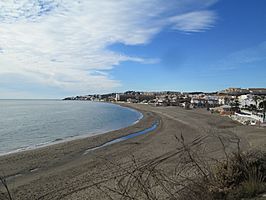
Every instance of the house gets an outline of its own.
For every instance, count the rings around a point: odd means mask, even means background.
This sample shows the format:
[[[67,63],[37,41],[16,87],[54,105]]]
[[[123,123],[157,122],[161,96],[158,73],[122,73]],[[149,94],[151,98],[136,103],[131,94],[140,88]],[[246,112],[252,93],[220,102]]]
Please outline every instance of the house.
[[[155,105],[156,106],[168,106],[169,104],[169,100],[163,97],[158,99],[157,98]]]
[[[193,107],[205,107],[205,106],[207,102],[206,100],[202,98],[198,98],[192,97],[190,102]]]
[[[223,106],[212,108],[210,108],[210,110],[213,114],[213,112],[217,112],[222,115],[233,115],[234,113],[234,112],[231,106],[227,105],[221,105]]]
[[[120,101],[120,94],[117,93],[115,97],[115,101]]]
[[[181,106],[182,107],[186,109],[188,109],[192,108],[192,105],[187,101],[184,102],[180,104]]]
[[[215,107],[219,105],[219,101],[217,96],[205,96],[205,99],[208,107]]]
[[[265,118],[264,117],[263,113],[258,112],[254,112],[243,110],[240,111],[242,112],[236,112],[234,118],[232,118],[238,121],[243,124],[248,125],[259,125],[266,122]]]
[[[247,95],[242,95],[238,97],[240,105],[240,107],[250,107],[252,105],[257,106],[255,101],[254,100],[254,95],[250,94],[245,94]]]

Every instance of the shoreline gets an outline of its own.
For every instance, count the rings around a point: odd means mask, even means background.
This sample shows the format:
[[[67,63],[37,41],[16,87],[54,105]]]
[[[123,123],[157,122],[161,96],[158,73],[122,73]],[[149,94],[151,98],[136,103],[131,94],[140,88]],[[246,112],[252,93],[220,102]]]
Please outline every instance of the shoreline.
[[[182,134],[186,142],[190,142],[199,137],[209,136],[204,144],[208,150],[208,154],[217,158],[223,155],[222,147],[217,139],[210,137],[214,130],[226,139],[236,135],[241,139],[241,148],[244,150],[251,148],[261,148],[266,149],[265,143],[266,139],[265,129],[261,129],[254,127],[247,127],[233,121],[229,118],[213,115],[203,109],[193,110],[187,110],[177,107],[152,107],[148,105],[136,104],[121,104],[124,106],[132,108],[143,113],[143,119],[136,124],[123,129],[92,137],[70,141],[34,150],[0,157],[0,172],[5,172],[5,177],[10,176],[7,181],[10,185],[14,199],[21,200],[35,199],[50,200],[91,199],[109,199],[96,188],[89,187],[90,184],[100,181],[109,180],[110,177],[117,176],[122,172],[116,166],[122,166],[128,168],[132,167],[132,157],[140,164],[147,162],[173,151],[177,149],[178,145],[176,138]],[[96,149],[85,154],[86,150],[93,148],[112,140],[144,129],[150,127],[156,120],[160,121],[158,127],[150,132],[136,137]],[[171,169],[171,167],[175,167],[180,157],[178,156],[163,165],[164,169]],[[234,150],[234,146],[226,143],[229,151]],[[112,181],[107,184],[115,184]]]
[[[156,116],[151,113],[139,110],[132,107],[128,105],[115,104],[132,110],[141,114],[141,118],[140,118],[129,126],[119,129],[89,136],[87,135],[76,136],[47,144],[48,145],[39,146],[35,148],[14,152],[10,152],[5,154],[0,154],[0,162],[2,166],[5,165],[7,166],[0,168],[1,171],[5,171],[5,177],[16,177],[22,174],[26,174],[31,173],[33,169],[38,169],[43,168],[44,160],[48,161],[51,157],[56,158],[62,155],[62,150],[64,154],[71,154],[80,155],[84,153],[89,149],[96,148],[112,141],[147,129],[153,125],[158,120],[157,116]],[[13,166],[17,162],[23,165],[19,170]],[[40,160],[40,157],[45,158],[38,165],[34,164]],[[74,148],[67,151],[66,149],[69,147]],[[29,157],[33,160],[27,161],[27,157]]]
[[[109,132],[118,131],[128,127],[130,127],[138,123],[139,123],[139,121],[143,119],[143,114],[139,111],[129,106],[124,106],[120,104],[107,102],[96,102],[99,103],[107,103],[120,106],[130,110],[133,112],[136,112],[141,115],[140,116],[138,119],[128,126],[117,129],[106,131],[100,132],[102,131],[90,133],[80,135],[76,135],[74,134],[71,136],[70,136],[63,138],[58,138],[52,141],[49,141],[32,145],[15,149],[5,152],[0,153],[0,157],[8,155],[10,155],[23,152],[30,151],[38,149],[47,147],[52,145],[56,145],[61,143],[70,142],[74,140],[77,140],[91,137],[95,136],[99,136],[103,134],[108,134]]]

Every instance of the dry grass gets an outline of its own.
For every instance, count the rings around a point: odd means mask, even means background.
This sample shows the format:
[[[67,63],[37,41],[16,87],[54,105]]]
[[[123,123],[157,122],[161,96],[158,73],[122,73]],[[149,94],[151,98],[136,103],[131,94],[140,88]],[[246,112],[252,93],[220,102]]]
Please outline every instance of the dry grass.
[[[119,170],[123,175],[112,180],[116,184],[96,184],[98,190],[105,193],[109,199],[134,200],[144,199],[153,200],[172,200],[176,199],[181,200],[209,200],[218,199],[234,200],[254,197],[266,191],[266,153],[256,150],[245,152],[241,152],[238,139],[235,143],[237,151],[233,153],[228,153],[221,137],[219,139],[222,144],[225,156],[223,160],[210,159],[206,157],[203,146],[205,138],[199,137],[194,140],[190,143],[186,143],[181,133],[180,138],[176,138],[181,147],[176,150],[145,163],[137,162],[133,157],[131,168],[126,168],[114,163],[110,163]],[[165,168],[164,164],[178,157],[178,161],[173,169]]]
[[[117,173],[109,178],[98,182],[93,182],[88,186],[83,189],[93,188],[106,197],[111,200],[141,200],[145,199],[150,200],[235,200],[254,197],[266,191],[266,153],[261,151],[255,150],[247,152],[242,152],[239,145],[240,141],[236,138],[231,141],[236,148],[235,152],[229,153],[222,137],[215,135],[212,137],[217,137],[221,144],[222,150],[224,153],[224,159],[215,159],[207,157],[207,151],[204,147],[206,137],[198,137],[193,140],[194,141],[187,143],[182,135],[176,138],[179,147],[172,151],[153,159],[144,162],[132,157],[130,165],[124,165],[115,163],[109,160],[106,161]],[[0,199],[7,200],[13,200],[5,179],[0,176],[0,183],[3,185],[0,188]],[[168,165],[174,162],[174,165]]]
[[[12,196],[5,178],[0,176],[0,183],[3,187],[3,191],[0,190],[0,199],[7,200],[13,200]],[[1,190],[1,186],[0,188]]]

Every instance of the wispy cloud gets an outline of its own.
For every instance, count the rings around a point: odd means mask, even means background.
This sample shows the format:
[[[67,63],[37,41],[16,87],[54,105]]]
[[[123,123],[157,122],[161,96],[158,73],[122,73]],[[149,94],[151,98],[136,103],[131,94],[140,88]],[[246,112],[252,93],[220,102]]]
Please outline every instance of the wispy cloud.
[[[70,90],[86,92],[95,91],[106,91],[119,86],[120,82],[109,76],[109,70],[125,61],[144,63],[158,62],[157,58],[148,58],[134,57],[109,50],[108,46],[117,42],[129,45],[135,45],[146,44],[151,41],[153,37],[163,29],[169,27],[185,32],[196,32],[203,31],[213,26],[216,16],[214,12],[205,9],[217,1],[213,0],[136,0],[129,0],[125,1],[119,0],[82,0],[78,1],[66,0],[24,0],[18,1],[6,0],[0,2],[0,74],[17,74],[37,83]]]
[[[266,60],[266,41],[263,42],[255,46],[241,50],[234,52],[229,55],[223,60],[219,61],[217,65],[216,64],[215,69],[220,70],[232,70],[240,68],[244,65],[248,64],[252,66],[258,62],[265,60]]]
[[[205,11],[196,11],[187,13],[170,18],[170,22],[174,22],[173,29],[184,31],[187,32],[201,32],[211,28],[214,24],[216,20],[217,17],[214,11],[209,11],[203,10]]]

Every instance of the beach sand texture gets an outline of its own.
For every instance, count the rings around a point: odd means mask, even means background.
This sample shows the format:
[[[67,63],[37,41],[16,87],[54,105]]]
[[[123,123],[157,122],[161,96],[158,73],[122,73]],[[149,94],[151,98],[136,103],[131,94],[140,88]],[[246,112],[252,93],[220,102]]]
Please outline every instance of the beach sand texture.
[[[187,142],[191,141],[196,137],[200,135],[202,136],[211,135],[215,132],[226,137],[230,137],[236,134],[241,140],[241,146],[243,149],[256,148],[266,149],[266,129],[264,128],[245,126],[231,120],[230,118],[212,114],[203,109],[187,110],[177,107],[153,107],[149,105],[137,104],[121,104],[130,107],[142,112],[144,117],[138,123],[123,129],[87,138],[70,141],[33,150],[2,156],[0,158],[0,175],[8,177],[7,180],[13,196],[15,200],[44,199],[108,199],[106,195],[90,185],[96,182],[103,181],[120,173],[114,165],[122,165],[129,168],[132,163],[132,156],[140,162],[146,161],[154,158],[176,149],[177,143],[175,136],[180,136],[182,134]],[[146,134],[104,147],[84,154],[88,149],[93,148],[119,137],[143,130],[152,126],[156,121],[160,121],[158,127],[154,130]],[[217,139],[210,137],[206,143],[210,152],[213,156],[219,156],[221,152]],[[167,167],[175,164],[176,160],[170,160],[164,165]]]

